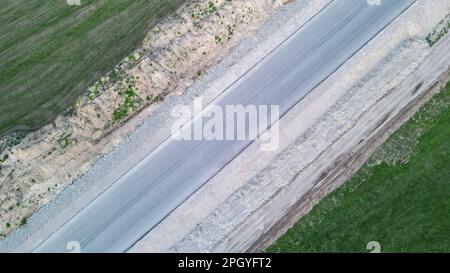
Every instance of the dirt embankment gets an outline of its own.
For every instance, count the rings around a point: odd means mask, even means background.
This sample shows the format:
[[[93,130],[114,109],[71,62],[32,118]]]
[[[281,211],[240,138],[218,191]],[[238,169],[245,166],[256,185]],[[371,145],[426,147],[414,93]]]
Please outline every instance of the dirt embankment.
[[[253,0],[233,1],[219,0],[215,1],[197,0],[184,5],[174,14],[155,27],[149,32],[142,45],[126,58],[112,71],[100,79],[87,90],[68,114],[59,116],[53,123],[20,139],[10,136],[0,141],[0,238],[4,237],[15,228],[26,223],[26,219],[31,213],[50,201],[64,188],[86,172],[98,158],[109,152],[125,138],[143,119],[135,118],[135,114],[150,107],[157,107],[159,102],[169,95],[182,94],[205,70],[218,61],[239,41],[254,31],[287,0]]]

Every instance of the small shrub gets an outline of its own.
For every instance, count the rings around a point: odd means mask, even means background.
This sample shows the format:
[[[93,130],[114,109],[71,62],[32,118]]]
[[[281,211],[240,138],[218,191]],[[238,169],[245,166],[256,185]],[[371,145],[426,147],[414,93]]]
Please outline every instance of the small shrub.
[[[23,226],[27,224],[27,218],[25,217],[23,217],[20,222],[20,226]]]

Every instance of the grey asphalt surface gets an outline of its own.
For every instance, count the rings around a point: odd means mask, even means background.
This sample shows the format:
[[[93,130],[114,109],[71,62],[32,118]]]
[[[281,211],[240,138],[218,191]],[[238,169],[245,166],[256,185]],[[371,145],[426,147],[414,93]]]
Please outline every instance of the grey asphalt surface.
[[[169,138],[149,155],[79,212],[36,248],[33,252],[69,252],[67,244],[74,241],[79,242],[82,252],[125,252],[154,227],[179,205],[197,190],[249,145],[253,141],[179,141]],[[381,5],[369,6],[365,0],[336,0],[320,13],[308,24],[298,31],[237,82],[231,86],[214,103],[223,108],[227,105],[279,105],[281,117],[337,69],[387,25],[411,5],[416,0],[384,0]],[[202,122],[199,118],[194,123]],[[250,131],[255,128],[245,128]]]

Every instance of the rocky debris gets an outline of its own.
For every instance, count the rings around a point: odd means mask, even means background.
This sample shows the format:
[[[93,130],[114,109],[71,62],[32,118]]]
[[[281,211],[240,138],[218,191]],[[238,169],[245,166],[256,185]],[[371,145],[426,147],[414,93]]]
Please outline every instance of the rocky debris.
[[[285,0],[251,0],[233,1],[219,0],[215,1],[199,0],[184,4],[178,11],[150,30],[140,47],[127,57],[112,71],[95,82],[67,113],[58,117],[54,122],[26,135],[12,135],[5,138],[0,142],[0,238],[5,236],[15,228],[24,224],[30,214],[50,201],[64,188],[86,172],[98,158],[110,151],[126,137],[127,132],[115,133],[117,128],[144,108],[158,103],[168,95],[178,95],[183,93],[204,71],[217,62],[240,40],[253,32],[283,4],[289,2]]]

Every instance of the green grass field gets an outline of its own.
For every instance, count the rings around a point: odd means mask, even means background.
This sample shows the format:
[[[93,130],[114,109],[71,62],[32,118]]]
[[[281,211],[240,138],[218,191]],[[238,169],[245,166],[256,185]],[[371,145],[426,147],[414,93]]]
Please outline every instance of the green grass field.
[[[369,160],[357,174],[339,189],[325,198],[280,239],[266,251],[271,252],[369,252],[366,248],[368,242],[375,241],[381,243],[381,252],[450,252],[450,83],[446,88],[433,98],[409,121],[396,132]]]
[[[141,42],[148,29],[181,4],[185,0],[82,0],[82,6],[68,6],[65,0],[3,0],[0,7],[0,136],[19,130],[31,130],[51,121],[59,114],[70,106],[83,91],[100,76],[110,70]]]

